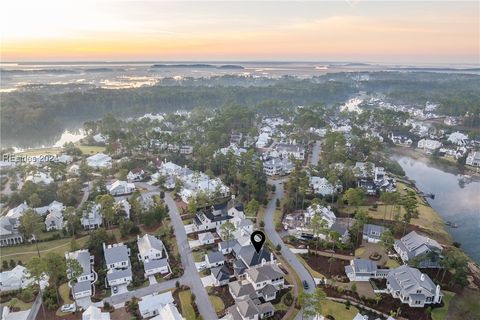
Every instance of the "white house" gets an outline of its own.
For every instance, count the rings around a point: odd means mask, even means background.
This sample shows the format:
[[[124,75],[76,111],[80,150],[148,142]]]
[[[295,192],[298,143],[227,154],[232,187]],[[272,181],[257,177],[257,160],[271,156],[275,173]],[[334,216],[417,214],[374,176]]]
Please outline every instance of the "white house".
[[[138,304],[139,308],[139,312],[144,319],[156,316],[159,314],[160,309],[169,304],[173,304],[174,300],[171,291],[167,291],[167,292],[159,294],[160,293],[156,293],[144,296],[139,300]]]
[[[418,148],[423,149],[427,151],[433,151],[440,148],[442,145],[442,143],[436,140],[426,139],[420,139],[417,144]]]
[[[103,244],[104,251],[104,255],[108,271],[107,270],[106,284],[111,287],[123,284],[129,284],[132,280],[132,273],[130,260],[129,258],[130,254],[130,250],[127,246],[122,243],[116,243],[118,244],[108,245]]]
[[[323,196],[328,196],[333,194],[337,191],[337,187],[332,185],[326,178],[319,177],[315,176],[311,176],[309,180],[310,180],[310,185],[314,192],[314,193],[319,194]]]
[[[364,224],[363,229],[363,240],[365,240],[370,243],[376,243],[380,242],[381,235],[388,229],[385,227],[373,224]]]
[[[170,272],[170,267],[168,261],[168,254],[164,245],[161,240],[151,235],[145,234],[143,237],[137,236],[137,244],[139,251],[138,258],[142,261],[144,265],[145,275],[147,277],[158,273],[162,274],[166,274]]]
[[[106,187],[108,191],[111,195],[116,196],[125,195],[133,193],[135,190],[135,186],[133,183],[129,183],[125,181],[117,180],[116,181]]]
[[[127,181],[129,182],[142,181],[144,178],[145,173],[143,169],[139,168],[135,168],[135,169],[130,170],[127,175]]]
[[[480,152],[472,152],[467,156],[466,161],[466,165],[474,166],[479,167],[480,167]]]
[[[270,143],[271,139],[270,134],[267,133],[267,132],[264,132],[260,133],[257,139],[255,146],[258,148],[263,148],[267,146]]]
[[[83,312],[82,316],[82,320],[110,320],[110,313],[108,312],[101,312],[100,308],[97,307],[93,305],[91,305]]]
[[[54,181],[49,172],[37,172],[32,175],[27,176],[25,179],[25,181],[30,181],[36,184],[43,184],[47,185],[53,183]]]
[[[437,304],[441,303],[443,296],[439,285],[435,285],[428,275],[421,273],[418,269],[412,268],[406,265],[404,265],[390,271],[387,277],[387,290],[393,297],[401,300],[401,302],[407,304],[411,307],[423,307],[430,304]]]
[[[26,202],[24,202],[22,203],[16,207],[9,210],[5,216],[6,217],[12,219],[14,222],[15,220],[15,227],[18,227],[20,224],[20,218],[26,210],[30,209]]]
[[[205,261],[206,265],[208,268],[217,267],[224,265],[225,262],[224,257],[222,253],[218,251],[209,251],[205,256]]]
[[[305,148],[302,146],[295,144],[280,143],[276,145],[276,151],[284,158],[288,158],[291,156],[298,160],[304,160],[305,156]]]
[[[266,175],[270,176],[279,175],[283,175],[291,173],[294,168],[294,164],[288,159],[286,158],[280,159],[282,158],[271,158],[263,162],[263,168]]]
[[[82,268],[82,273],[75,278],[77,279],[72,279],[72,275],[69,269],[67,269],[67,278],[70,280],[68,284],[72,291],[72,295],[75,300],[86,297],[91,297],[94,293],[94,288],[93,284],[97,281],[98,277],[93,267],[94,263],[94,256],[90,254],[88,250],[84,249],[85,250],[78,250],[74,252],[69,252],[65,253],[65,258],[67,261],[70,259],[76,260]]]
[[[375,262],[367,259],[354,259],[350,260],[350,265],[345,266],[345,272],[350,281],[368,281],[372,278],[384,278],[388,275],[389,269],[378,269],[378,268]]]
[[[215,239],[212,233],[210,232],[204,232],[206,233],[202,233],[198,234],[198,238],[200,242],[202,245],[213,244],[215,241]]]
[[[256,291],[258,296],[263,298],[266,301],[270,301],[276,298],[276,294],[278,290],[282,289],[284,285],[284,274],[280,268],[274,263],[255,267],[246,270],[246,280],[250,282]]]
[[[87,158],[86,161],[87,165],[95,169],[110,168],[111,168],[112,164],[112,158],[109,156],[102,153],[98,153],[94,155]]]
[[[158,310],[158,315],[150,319],[151,320],[163,320],[167,319],[172,320],[186,320],[181,315],[178,310],[176,306],[170,303],[165,305]]]
[[[193,146],[189,145],[182,145],[180,148],[180,154],[189,155],[193,153]]]
[[[328,229],[329,228],[333,227],[332,226],[336,221],[336,217],[334,213],[329,206],[327,207],[316,204],[311,204],[313,205],[309,206],[304,214],[305,224],[309,224],[314,215],[320,215],[322,219],[326,221]]]
[[[17,290],[26,288],[35,281],[30,277],[27,269],[21,265],[17,265],[16,267],[11,270],[0,272],[0,291],[4,292],[9,291]]]
[[[53,211],[48,214],[45,219],[45,223],[46,229],[47,231],[56,230],[62,230],[64,226],[63,213],[58,211]]]
[[[0,219],[0,247],[20,244],[24,242],[23,236],[18,230],[16,223],[17,223],[17,219],[7,217],[3,215]]]
[[[468,136],[464,134],[457,131],[450,134],[447,140],[450,142],[459,146],[463,146],[467,145],[468,141]]]
[[[402,260],[406,263],[414,258],[419,257],[424,257],[423,261],[420,261],[419,267],[433,267],[438,266],[438,262],[431,261],[425,256],[431,252],[439,254],[441,253],[443,249],[441,245],[436,241],[425,236],[417,234],[414,230],[400,239],[395,241],[394,246],[395,251],[398,253]]]
[[[103,220],[101,212],[101,206],[98,204],[91,203],[89,202],[86,206],[82,213],[81,223],[84,229],[86,230],[95,229],[101,226]]]

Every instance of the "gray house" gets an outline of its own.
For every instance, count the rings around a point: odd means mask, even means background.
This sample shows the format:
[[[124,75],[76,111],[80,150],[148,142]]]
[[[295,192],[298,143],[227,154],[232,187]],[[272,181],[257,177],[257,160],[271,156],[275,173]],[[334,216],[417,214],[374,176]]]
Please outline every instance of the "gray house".
[[[383,233],[388,229],[385,227],[373,224],[364,224],[363,229],[363,240],[365,240],[370,243],[376,243],[380,242],[380,238]]]
[[[421,273],[418,269],[412,268],[406,265],[401,266],[390,271],[387,277],[387,291],[395,298],[397,298],[411,307],[423,307],[428,304],[436,304],[441,303],[443,296],[440,290],[440,285],[435,285],[428,275]]]
[[[419,235],[414,230],[399,240],[395,240],[394,247],[395,250],[399,255],[405,264],[415,258],[419,261],[418,268],[439,267],[438,259],[435,259],[435,256],[439,256],[442,251],[442,246],[436,241],[425,236]]]

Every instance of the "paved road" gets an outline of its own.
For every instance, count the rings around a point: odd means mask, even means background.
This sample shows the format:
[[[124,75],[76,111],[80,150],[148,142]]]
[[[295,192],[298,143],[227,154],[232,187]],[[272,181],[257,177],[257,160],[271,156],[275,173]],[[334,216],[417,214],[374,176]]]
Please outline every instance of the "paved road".
[[[165,193],[165,201],[169,208],[169,213],[174,229],[180,255],[182,264],[184,268],[184,275],[181,282],[183,284],[189,285],[196,298],[196,302],[199,312],[204,319],[214,320],[218,318],[210,301],[206,290],[203,285],[193,259],[184,226],[175,203],[170,193]]]
[[[312,155],[310,159],[310,164],[315,166],[318,164],[320,152],[321,150],[321,142],[317,140],[314,145],[312,149]]]
[[[268,204],[265,213],[265,232],[267,237],[271,240],[274,245],[281,244],[281,253],[283,257],[291,266],[297,273],[302,281],[306,280],[309,285],[309,289],[304,291],[310,293],[314,293],[315,283],[313,277],[298,259],[294,253],[284,244],[281,238],[275,229],[273,218],[276,207],[276,199],[279,199],[283,197],[284,190],[282,181],[278,181],[270,180],[269,183],[274,184],[276,187],[275,195]]]

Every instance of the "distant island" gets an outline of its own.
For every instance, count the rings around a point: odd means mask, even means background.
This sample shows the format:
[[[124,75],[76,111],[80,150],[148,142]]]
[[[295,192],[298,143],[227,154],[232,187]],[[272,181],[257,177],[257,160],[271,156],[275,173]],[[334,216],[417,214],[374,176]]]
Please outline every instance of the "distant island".
[[[155,64],[151,66],[153,67],[151,68],[205,68],[226,69],[244,69],[244,67],[239,65],[222,65],[218,66],[210,64]]]

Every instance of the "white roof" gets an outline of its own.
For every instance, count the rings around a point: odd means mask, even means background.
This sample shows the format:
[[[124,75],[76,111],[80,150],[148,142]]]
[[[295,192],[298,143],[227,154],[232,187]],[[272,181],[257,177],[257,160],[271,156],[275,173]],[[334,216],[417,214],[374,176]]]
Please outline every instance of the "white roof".
[[[84,312],[82,315],[82,320],[110,320],[110,313],[106,312],[102,312],[99,308],[92,305],[90,305]]]
[[[184,320],[184,319],[179,312],[177,308],[173,305],[169,303],[159,310],[159,314],[155,317],[149,320]]]
[[[172,303],[174,303],[174,300],[171,291],[167,291],[167,292],[159,294],[155,294],[147,295],[141,298],[141,299],[138,303],[141,314],[162,308],[166,305]]]

